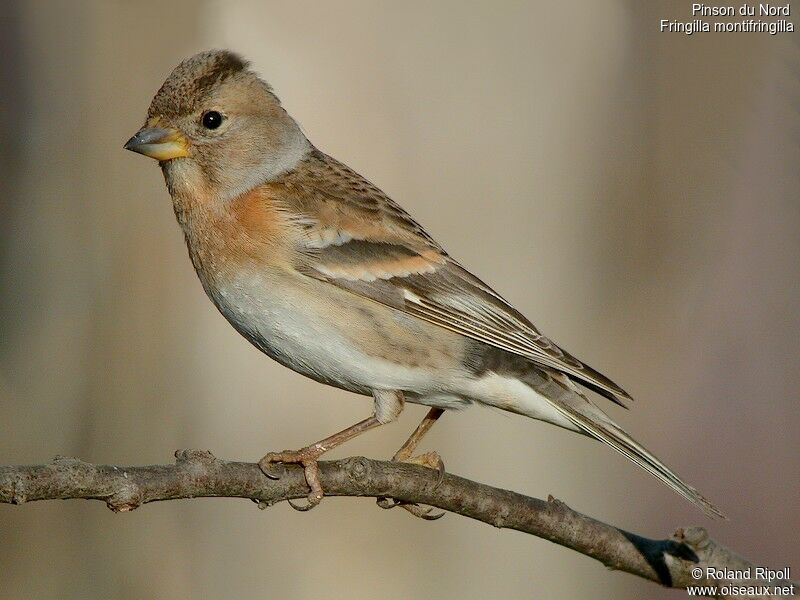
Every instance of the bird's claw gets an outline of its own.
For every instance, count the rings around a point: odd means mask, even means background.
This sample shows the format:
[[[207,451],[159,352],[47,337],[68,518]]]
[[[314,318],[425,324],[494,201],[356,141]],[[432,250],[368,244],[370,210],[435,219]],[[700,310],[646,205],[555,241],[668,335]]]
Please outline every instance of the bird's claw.
[[[440,486],[444,479],[446,473],[444,461],[439,454],[434,452],[436,456],[437,460],[436,469],[438,473],[437,480],[432,489],[435,490]]]
[[[307,503],[303,505],[297,504],[288,499],[287,501],[293,509],[303,512],[310,510],[319,505],[324,495],[323,489],[319,480],[319,471],[317,459],[320,454],[309,447],[298,451],[271,452],[264,456],[258,463],[261,470],[268,478],[275,480],[279,479],[280,475],[274,473],[271,468],[274,463],[288,463],[303,465],[305,478],[310,490],[307,499]]]
[[[310,493],[306,504],[297,504],[290,499],[287,499],[287,503],[295,510],[301,512],[305,512],[310,510],[316,507],[321,502],[321,498],[312,501]]]
[[[275,458],[278,453],[273,453],[271,452],[264,456],[258,463],[260,469],[265,476],[273,480],[280,480],[281,474],[272,470],[276,462],[280,462]]]
[[[416,504],[401,504],[401,506],[411,514],[422,519],[431,521],[436,520],[444,516],[445,512],[443,511],[432,515],[433,507],[428,507],[424,508]]]
[[[393,459],[394,462],[402,462],[421,465],[437,470],[437,479],[431,489],[435,490],[442,484],[446,472],[444,463],[438,452],[433,451],[412,457],[405,457],[396,455]],[[389,509],[400,506],[414,516],[418,517],[425,520],[436,520],[444,516],[444,512],[432,514],[433,507],[423,507],[415,503],[405,502],[385,497],[379,497],[376,502],[379,507],[385,509]]]
[[[425,520],[436,520],[444,516],[445,512],[443,511],[437,514],[431,514],[434,508],[430,507],[423,507],[415,503],[397,501],[397,500],[385,497],[379,497],[376,502],[379,507],[385,509],[391,509],[400,506],[411,514]]]

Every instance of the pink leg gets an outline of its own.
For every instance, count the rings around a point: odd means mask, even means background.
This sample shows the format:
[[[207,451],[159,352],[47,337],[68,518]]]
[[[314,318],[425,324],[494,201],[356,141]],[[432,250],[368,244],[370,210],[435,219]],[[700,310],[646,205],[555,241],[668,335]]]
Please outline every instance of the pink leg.
[[[437,470],[439,474],[437,486],[442,482],[445,471],[444,464],[439,454],[435,451],[416,456],[412,456],[417,446],[426,433],[430,430],[433,425],[445,411],[439,408],[431,408],[415,430],[395,454],[392,460],[398,462],[406,462],[423,465]],[[401,506],[415,516],[428,520],[434,520],[440,518],[445,513],[431,514],[432,508],[424,509],[415,504],[399,503],[387,498],[380,498],[376,501],[380,507],[385,509]]]

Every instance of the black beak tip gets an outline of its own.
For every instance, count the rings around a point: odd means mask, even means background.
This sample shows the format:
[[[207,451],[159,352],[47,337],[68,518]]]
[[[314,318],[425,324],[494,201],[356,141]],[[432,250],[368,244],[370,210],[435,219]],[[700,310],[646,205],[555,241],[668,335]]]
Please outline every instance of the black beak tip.
[[[137,136],[138,135],[134,135],[124,144],[123,148],[126,150],[134,151],[138,141]]]

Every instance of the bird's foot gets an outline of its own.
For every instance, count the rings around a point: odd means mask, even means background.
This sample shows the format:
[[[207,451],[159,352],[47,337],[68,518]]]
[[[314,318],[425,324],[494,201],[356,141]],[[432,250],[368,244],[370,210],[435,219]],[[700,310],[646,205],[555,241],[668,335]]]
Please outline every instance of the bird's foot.
[[[324,494],[319,478],[318,460],[321,455],[360,434],[381,424],[379,420],[373,415],[337,433],[304,448],[295,451],[271,452],[264,456],[258,463],[261,470],[266,476],[272,479],[279,479],[280,475],[273,472],[270,467],[275,463],[298,464],[303,465],[305,477],[310,489],[306,505],[297,505],[289,501],[290,505],[297,510],[302,511],[310,510],[320,503]]]
[[[395,461],[403,462],[425,466],[438,471],[438,477],[434,489],[440,485],[445,475],[445,465],[439,453],[435,451],[430,451],[416,456],[405,458],[394,458]]]
[[[262,472],[271,479],[279,479],[280,475],[276,474],[271,468],[274,463],[299,464],[303,466],[306,481],[310,489],[306,504],[302,505],[295,504],[291,500],[287,502],[297,511],[307,511],[317,506],[325,495],[319,479],[318,459],[326,451],[317,444],[294,451],[272,452],[265,455],[258,463]]]
[[[433,489],[435,489],[442,483],[445,473],[445,467],[442,459],[438,452],[434,451],[427,452],[416,456],[403,456],[402,450],[392,458],[393,462],[402,462],[421,465],[437,470],[438,477]],[[415,516],[427,520],[435,520],[444,516],[445,512],[433,513],[433,507],[423,507],[415,503],[406,502],[384,497],[376,499],[378,506],[385,509],[389,509],[399,506]]]

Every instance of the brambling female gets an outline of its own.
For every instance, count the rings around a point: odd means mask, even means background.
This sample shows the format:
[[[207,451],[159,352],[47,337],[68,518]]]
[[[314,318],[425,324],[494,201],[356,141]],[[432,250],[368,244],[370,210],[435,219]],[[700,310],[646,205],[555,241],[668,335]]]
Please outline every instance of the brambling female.
[[[271,462],[303,464],[310,491],[304,510],[319,504],[323,496],[316,463],[320,455],[363,432],[395,420],[407,401],[431,407],[427,417],[393,458],[444,468],[436,452],[412,457],[420,439],[444,411],[480,403],[550,423],[604,442],[713,516],[721,512],[612,421],[581,389],[587,388],[622,406],[630,397],[620,386],[560,348],[490,287],[455,261],[409,214],[358,173],[313,146],[267,84],[248,68],[248,63],[229,51],[208,51],[185,60],[174,69],[152,100],[145,124],[124,147],[158,160],[195,268],[206,294],[233,327],[256,347],[280,363],[317,381],[374,398],[374,413],[369,418],[301,450],[266,454],[258,464],[269,477]],[[429,516],[415,507],[406,507],[419,516]]]

